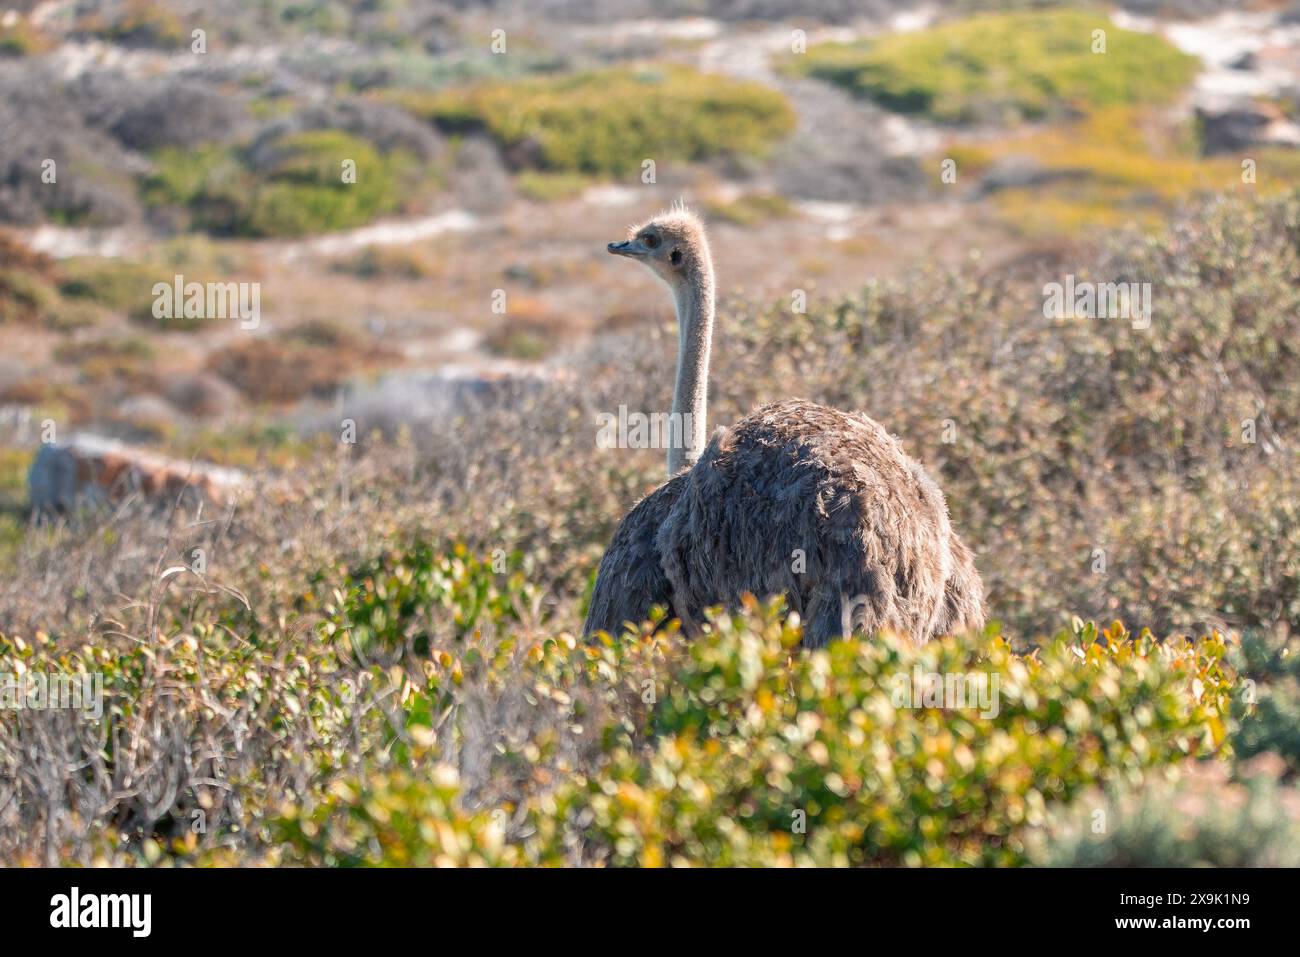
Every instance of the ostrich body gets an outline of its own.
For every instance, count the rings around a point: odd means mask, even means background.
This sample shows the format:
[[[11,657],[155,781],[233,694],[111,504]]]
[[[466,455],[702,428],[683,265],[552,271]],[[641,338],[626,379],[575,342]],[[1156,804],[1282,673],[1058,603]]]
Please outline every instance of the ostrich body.
[[[919,464],[906,455],[897,440],[872,419],[793,398],[760,408],[705,442],[708,367],[714,312],[713,267],[702,223],[692,212],[677,208],[633,229],[628,241],[609,244],[609,252],[641,261],[670,287],[677,313],[680,346],[672,412],[690,415],[680,443],[668,450],[668,481],[637,504],[622,521],[601,563],[584,632],[617,632],[625,622],[641,622],[655,603],[671,608],[689,634],[702,610],[714,605],[735,607],[746,592],[761,597],[782,594],[805,623],[805,646],[816,647],[851,631],[893,630],[919,641],[983,625],[982,587],[971,553],[951,529],[944,496]]]

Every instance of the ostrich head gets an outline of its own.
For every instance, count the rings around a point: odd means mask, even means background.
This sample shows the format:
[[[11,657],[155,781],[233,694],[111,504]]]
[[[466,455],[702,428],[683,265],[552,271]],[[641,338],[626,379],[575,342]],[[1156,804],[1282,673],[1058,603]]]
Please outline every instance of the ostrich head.
[[[693,211],[679,205],[631,228],[628,240],[607,244],[609,253],[640,261],[675,291],[685,285],[699,285],[703,280],[711,283],[712,266],[703,223]]]
[[[704,448],[706,436],[708,371],[714,316],[714,286],[712,262],[703,224],[697,215],[679,203],[672,208],[631,229],[627,240],[608,244],[609,253],[641,261],[670,288],[676,312],[679,338],[678,362],[673,394],[673,414],[682,416],[679,440],[671,442],[668,449],[667,466],[670,477],[699,458]]]

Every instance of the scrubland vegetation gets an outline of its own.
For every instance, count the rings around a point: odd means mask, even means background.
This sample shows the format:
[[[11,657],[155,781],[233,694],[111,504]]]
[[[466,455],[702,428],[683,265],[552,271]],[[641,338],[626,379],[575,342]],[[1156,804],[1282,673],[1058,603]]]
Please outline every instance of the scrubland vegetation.
[[[714,372],[718,423],[791,390],[827,404],[873,410],[941,480],[962,536],[975,543],[995,625],[915,650],[886,635],[859,638],[811,655],[796,651],[800,624],[766,603],[714,617],[708,637],[692,643],[653,622],[588,645],[576,637],[595,566],[618,516],[659,478],[658,454],[595,449],[595,411],[629,401],[651,407],[671,377],[670,334],[607,333],[572,359],[580,376],[471,403],[424,435],[373,436],[361,448],[314,455],[287,482],[270,478],[234,513],[173,517],[142,507],[29,530],[0,587],[0,671],[101,672],[107,709],[101,725],[62,711],[14,711],[0,727],[0,854],[17,862],[408,864],[770,864],[1277,863],[1295,860],[1296,637],[1300,627],[1300,463],[1287,439],[1297,420],[1295,325],[1300,312],[1300,198],[1204,204],[1152,242],[1133,234],[1078,265],[1078,276],[1153,282],[1153,323],[1044,319],[1040,284],[1015,272],[933,271],[810,305],[808,313],[725,299]],[[997,711],[899,707],[894,695],[916,671],[997,676]],[[1234,823],[1216,812],[1219,805],[1259,809]],[[1110,822],[1102,834],[1089,826],[1099,808]]]
[[[1007,13],[985,13],[915,33],[896,34],[857,43],[824,43],[810,48],[805,57],[791,57],[790,68],[836,83],[899,112],[922,114],[944,122],[1012,122],[1064,115],[1071,109],[1092,109],[1138,102],[1166,102],[1183,89],[1195,73],[1199,62],[1160,38],[1116,28],[1105,15],[1073,10],[1043,10]],[[1098,69],[1098,51],[1092,48],[1093,31],[1103,30],[1105,69]]]
[[[794,114],[781,95],[759,84],[746,83],[675,67],[648,67],[601,70],[565,76],[541,76],[511,83],[491,83],[432,94],[405,92],[394,95],[395,102],[449,130],[487,128],[515,167],[611,176],[639,172],[643,160],[652,154],[664,160],[704,160],[723,154],[761,154],[794,129]]]
[[[102,675],[103,719],[59,709],[4,710],[0,726],[0,864],[157,865],[1300,865],[1300,351],[1300,152],[1283,137],[1225,148],[1188,99],[1207,65],[1160,34],[1121,30],[1105,13],[1033,3],[1008,14],[961,1],[907,32],[880,27],[893,3],[713,4],[714,26],[660,37],[623,17],[698,13],[692,4],[587,9],[528,0],[508,23],[509,55],[486,52],[490,24],[472,4],[279,2],[205,7],[171,0],[128,0],[0,24],[0,222],[72,243],[56,255],[0,235],[0,674]],[[620,516],[663,479],[661,451],[597,449],[597,413],[664,407],[678,344],[662,303],[605,266],[603,248],[627,223],[687,194],[716,237],[721,297],[713,355],[710,427],[789,395],[871,414],[935,475],[985,583],[990,626],[915,648],[888,634],[800,652],[801,623],[767,595],[712,617],[705,637],[688,643],[665,612],[588,643],[579,634],[597,565]],[[137,500],[34,524],[24,488],[36,442],[7,440],[19,414],[249,470],[253,488],[230,508]],[[267,321],[251,336],[205,320],[154,316],[155,282],[264,282]],[[1044,318],[1044,282],[1151,283],[1151,320]],[[412,411],[415,389],[345,406],[375,375],[436,369],[443,349],[502,374],[435,388],[434,413]],[[996,681],[991,708],[908,701],[919,673]],[[447,214],[446,233],[311,249],[383,220],[423,224]],[[799,17],[857,36],[791,53],[784,28]],[[1247,120],[1300,118],[1300,90],[1254,97]],[[101,253],[76,243],[80,229],[134,240]],[[193,27],[209,29],[210,54],[185,57]],[[337,441],[345,407],[359,442]],[[58,158],[57,183],[41,179],[43,159]]]
[[[286,135],[267,150],[274,154],[264,158],[256,172],[236,155],[217,147],[191,151],[167,150],[158,156],[156,169],[145,185],[146,203],[159,206],[173,205],[189,210],[195,227],[219,234],[255,236],[296,236],[360,226],[399,207],[403,168],[414,164],[411,156],[382,157],[369,143],[339,131],[321,130]],[[344,180],[344,163],[363,173],[350,182]]]

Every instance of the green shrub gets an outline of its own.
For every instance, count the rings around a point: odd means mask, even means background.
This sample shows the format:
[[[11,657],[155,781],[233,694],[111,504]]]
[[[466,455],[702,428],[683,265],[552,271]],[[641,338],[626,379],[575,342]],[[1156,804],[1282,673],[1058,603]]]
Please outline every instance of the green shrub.
[[[486,621],[497,627],[520,620],[536,608],[538,597],[520,569],[522,555],[500,555],[493,563],[470,555],[463,545],[456,546],[450,554],[443,554],[424,544],[410,550],[392,551],[348,571],[350,588],[334,593],[322,631],[327,640],[345,636],[358,649],[406,650],[416,655],[429,655],[431,633],[462,640]]]
[[[95,325],[101,317],[101,305],[76,297],[75,291],[70,294],[69,283],[66,276],[69,269],[76,269],[75,263],[55,265],[49,258],[32,252],[14,238],[0,234],[0,259],[5,263],[0,268],[0,325],[12,322],[40,326],[54,331],[67,332]]]
[[[1300,867],[1300,792],[1278,783],[1275,773],[1253,767],[1242,783],[1231,783],[1225,766],[1213,763],[1187,767],[1176,783],[1155,781],[1138,791],[1128,790],[1106,799],[1096,795],[1055,816],[1043,834],[1035,836],[1031,858],[1035,864],[1070,867]]]
[[[746,227],[754,226],[760,223],[788,217],[794,212],[791,202],[780,193],[767,193],[749,192],[729,202],[706,204],[706,213],[711,221],[723,221]]]
[[[439,766],[428,773],[414,774],[407,770],[373,774],[361,781],[341,783],[333,789],[328,799],[308,814],[292,807],[274,821],[275,840],[286,859],[300,866],[338,866],[439,867],[506,865],[518,861],[518,849],[504,842],[504,827],[488,813],[468,814],[458,807],[458,777],[454,768]]]
[[[1147,633],[1132,637],[1117,624],[1100,636],[1090,624],[1060,635],[1029,656],[1016,656],[993,629],[983,636],[937,640],[920,649],[890,637],[836,642],[817,654],[792,654],[801,632],[770,609],[717,619],[715,635],[692,643],[658,689],[661,697],[652,717],[654,741],[648,753],[616,748],[609,767],[577,787],[544,800],[544,807],[580,824],[584,856],[613,864],[1009,865],[1025,862],[1025,829],[1043,823],[1046,808],[1100,782],[1139,782],[1146,771],[1217,750],[1224,739],[1232,674],[1222,663],[1226,647],[1221,637],[1158,643]],[[926,674],[998,676],[992,708],[906,707],[916,670]]]
[[[1236,664],[1243,677],[1243,689],[1237,700],[1236,709],[1240,719],[1232,739],[1234,754],[1243,759],[1269,753],[1279,756],[1292,775],[1300,771],[1300,639],[1282,629],[1274,633],[1252,628],[1244,636],[1237,654]]]
[[[275,158],[265,169],[250,170],[241,151],[217,145],[189,150],[165,149],[155,157],[155,169],[143,186],[145,200],[154,206],[178,206],[188,209],[195,227],[217,234],[248,236],[296,236],[354,228],[400,208],[403,182],[412,170],[408,158],[398,152],[383,154],[362,139],[337,130],[313,130],[286,135],[274,144]],[[344,161],[355,163],[356,182],[344,182]]]
[[[264,175],[266,180],[253,191],[243,232],[252,236],[299,235],[352,228],[398,208],[402,197],[398,189],[402,163],[396,157],[384,157],[365,141],[337,130],[316,130],[287,136],[276,145],[282,156]],[[355,184],[342,181],[342,165],[345,160],[354,162],[357,173]]]
[[[39,274],[17,268],[0,269],[0,324],[15,323],[37,323],[52,312],[58,301],[57,291],[52,284]]]
[[[157,282],[172,282],[174,271],[151,263],[97,258],[69,260],[63,267],[64,276],[59,288],[63,296],[96,304],[135,318],[152,318],[154,296],[152,290]]]
[[[590,184],[589,178],[581,173],[565,172],[550,172],[535,170],[521,170],[517,177],[516,184],[520,194],[540,202],[550,202],[573,198],[580,195]]]
[[[432,709],[421,690],[405,692],[403,710],[414,718],[397,735],[402,762],[391,770],[348,777],[314,808],[285,808],[271,829],[290,862],[314,864],[554,863],[758,865],[821,864],[1017,864],[1028,860],[1030,838],[1054,809],[1100,785],[1139,784],[1158,769],[1219,750],[1233,674],[1223,666],[1223,640],[1161,643],[1115,626],[1101,635],[1083,623],[1030,656],[1016,655],[994,632],[917,648],[891,637],[841,642],[813,655],[791,654],[801,634],[773,605],[715,619],[715,633],[688,646],[672,635],[630,637],[585,648],[551,640],[536,644],[523,656],[466,647],[423,671],[447,679]],[[451,771],[427,762],[428,746],[447,737],[450,722],[435,719],[443,707],[453,711],[471,683],[489,681],[501,694],[521,666],[537,708],[560,706],[585,724],[594,717],[575,702],[602,700],[608,717],[596,736],[604,754],[587,774],[552,788],[518,787],[504,803],[468,801]],[[903,697],[917,670],[940,675],[997,674],[992,697],[970,707],[909,707]],[[532,776],[556,760],[556,740],[548,733],[503,742],[497,763],[519,758]]]
[[[638,170],[645,159],[695,161],[726,154],[760,154],[793,130],[795,117],[783,95],[762,86],[671,66],[660,68],[613,68],[569,75],[528,77],[511,83],[489,83],[439,92],[391,91],[385,95],[412,112],[451,130],[485,128],[502,147],[515,167],[603,175],[625,175]]]
[[[1159,105],[1129,104],[1089,108],[1087,114],[1067,123],[1033,126],[992,140],[975,130],[966,143],[945,143],[942,153],[968,174],[980,174],[999,162],[1028,164],[1044,171],[1043,181],[998,190],[995,200],[1000,218],[1020,235],[1052,237],[1085,233],[1100,227],[1113,230],[1135,225],[1154,233],[1165,227],[1170,213],[1193,197],[1230,188],[1265,196],[1290,191],[1300,179],[1300,153],[1285,148],[1262,146],[1252,157],[1271,174],[1258,183],[1240,184],[1240,160],[1229,155],[1203,156],[1200,136],[1192,120],[1178,118]]]
[[[1159,37],[1120,29],[1105,14],[1066,10],[982,14],[913,33],[896,34],[861,42],[819,44],[789,61],[789,68],[836,84],[899,112],[923,114],[945,122],[1004,121],[1062,114],[1069,106],[1082,105],[1091,108],[1123,103],[1168,101],[1184,88],[1196,71],[1198,61]],[[1092,53],[1093,30],[1105,30],[1106,53]]]

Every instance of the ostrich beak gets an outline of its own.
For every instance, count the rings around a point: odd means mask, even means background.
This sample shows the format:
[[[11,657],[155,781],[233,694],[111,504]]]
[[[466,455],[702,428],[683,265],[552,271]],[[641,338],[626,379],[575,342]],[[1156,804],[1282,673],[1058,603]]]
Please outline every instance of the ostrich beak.
[[[634,257],[642,255],[642,248],[638,242],[630,240],[626,241],[608,243],[607,248],[608,252],[614,255],[629,257]]]

